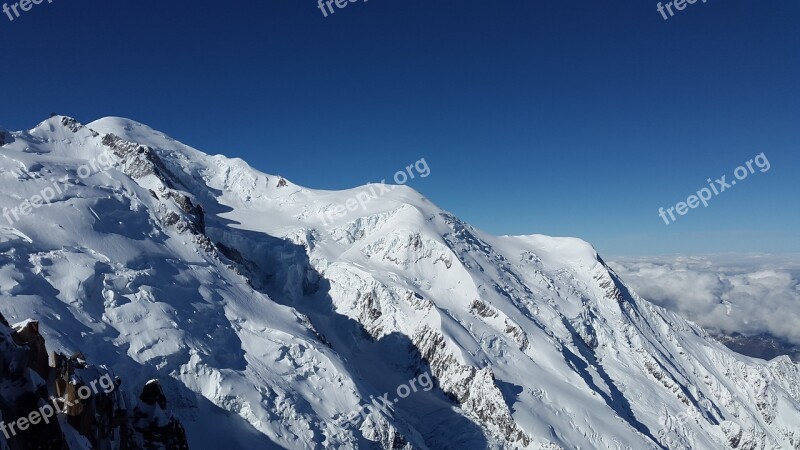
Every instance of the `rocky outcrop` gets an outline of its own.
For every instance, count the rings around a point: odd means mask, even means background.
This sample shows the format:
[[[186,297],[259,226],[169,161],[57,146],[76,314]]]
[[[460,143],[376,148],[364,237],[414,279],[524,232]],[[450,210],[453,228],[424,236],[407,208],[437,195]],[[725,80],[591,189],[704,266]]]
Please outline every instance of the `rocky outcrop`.
[[[188,195],[172,190],[165,190],[164,194],[164,198],[169,199],[173,199],[183,212],[188,215],[188,223],[183,224],[184,229],[189,231],[194,234],[205,234],[205,212],[203,206],[199,204],[195,205]],[[180,232],[184,230],[179,228]]]
[[[160,449],[179,450],[188,449],[188,444],[183,426],[167,409],[167,400],[162,388],[157,380],[151,380],[145,386],[139,398],[139,403],[133,411],[133,425],[134,435],[141,439],[137,444],[144,444],[146,449]],[[142,448],[138,446],[134,448]]]
[[[170,188],[174,187],[168,170],[152,148],[124,140],[117,136],[110,133],[103,136],[102,140],[102,144],[110,148],[115,156],[122,160],[123,168],[124,173],[134,179],[140,179],[150,175],[157,177],[166,187]]]
[[[65,116],[61,116],[61,124],[68,129],[74,133],[78,132],[86,127],[75,119],[70,117]],[[90,129],[92,136],[96,137],[100,134]]]
[[[48,404],[48,391],[45,381],[30,370],[31,352],[29,346],[16,344],[15,334],[4,317],[0,314],[0,421],[0,449],[7,450],[50,449],[68,449],[61,429],[57,421],[40,422],[32,426],[28,423],[20,423],[18,419],[28,417],[30,413]]]
[[[16,344],[23,345],[28,347],[28,366],[36,372],[43,379],[47,379],[50,369],[47,351],[44,338],[39,333],[39,321],[27,321],[20,324],[15,325],[13,329],[13,339]]]
[[[180,232],[187,232],[195,236],[197,243],[205,250],[211,252],[214,248],[210,240],[206,237],[205,220],[205,212],[202,204],[195,204],[189,195],[176,189],[179,181],[163,162],[154,149],[148,146],[142,145],[127,141],[109,132],[102,137],[102,144],[109,148],[117,158],[121,160],[122,170],[125,174],[136,180],[151,176],[157,178],[162,185],[157,192],[150,190],[152,196],[159,201],[158,212],[159,219],[165,226],[174,228]],[[175,205],[168,204],[170,200],[174,201]]]
[[[65,450],[80,448],[132,450],[147,449],[189,449],[185,432],[179,421],[169,412],[163,391],[155,380],[147,384],[136,407],[130,408],[128,398],[120,388],[121,380],[110,371],[88,365],[84,356],[79,353],[69,356],[53,352],[52,367],[49,363],[44,339],[39,332],[39,322],[28,321],[12,326],[0,314],[0,422],[0,450],[52,449]]]
[[[527,447],[531,443],[530,439],[514,420],[508,407],[504,401],[502,394],[496,385],[494,375],[490,367],[479,369],[460,363],[449,349],[443,335],[430,327],[423,326],[413,338],[413,343],[420,353],[420,357],[428,363],[442,390],[448,394],[479,422],[484,424],[491,430],[511,444]]]
[[[498,315],[496,311],[493,308],[477,299],[476,299],[471,303],[470,308],[471,312],[484,319],[497,317]]]

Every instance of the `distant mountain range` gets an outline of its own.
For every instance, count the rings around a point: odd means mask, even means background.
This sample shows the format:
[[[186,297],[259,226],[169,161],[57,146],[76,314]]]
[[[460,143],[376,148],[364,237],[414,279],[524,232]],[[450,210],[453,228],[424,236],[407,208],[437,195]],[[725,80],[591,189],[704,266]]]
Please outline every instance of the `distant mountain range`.
[[[767,334],[761,334],[753,336],[746,336],[740,333],[735,333],[730,335],[716,334],[715,332],[714,337],[731,349],[741,354],[758,358],[769,360],[785,355],[790,357],[796,362],[800,362],[800,348],[790,343],[783,340]]]

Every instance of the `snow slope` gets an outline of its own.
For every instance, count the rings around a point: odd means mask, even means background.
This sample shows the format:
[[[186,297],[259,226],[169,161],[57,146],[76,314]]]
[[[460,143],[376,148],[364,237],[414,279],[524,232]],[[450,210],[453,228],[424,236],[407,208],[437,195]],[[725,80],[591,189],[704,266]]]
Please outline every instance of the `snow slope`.
[[[0,217],[0,310],[10,321],[37,318],[50,346],[65,352],[81,350],[91,359],[104,361],[138,385],[159,377],[171,405],[186,428],[191,448],[428,448],[637,449],[800,448],[800,369],[786,357],[767,362],[734,354],[691,323],[637,297],[586,243],[577,239],[540,236],[494,237],[471,227],[407,187],[396,187],[352,212],[340,206],[377,190],[374,185],[336,192],[307,189],[282,178],[257,172],[241,160],[206,155],[146,126],[127,119],[107,118],[84,125],[58,115],[28,131],[5,134],[0,152],[0,205],[5,213],[63,178],[65,188],[52,201],[11,223]],[[437,387],[398,398],[398,388],[431,372]],[[393,404],[364,417],[356,413],[383,396]]]

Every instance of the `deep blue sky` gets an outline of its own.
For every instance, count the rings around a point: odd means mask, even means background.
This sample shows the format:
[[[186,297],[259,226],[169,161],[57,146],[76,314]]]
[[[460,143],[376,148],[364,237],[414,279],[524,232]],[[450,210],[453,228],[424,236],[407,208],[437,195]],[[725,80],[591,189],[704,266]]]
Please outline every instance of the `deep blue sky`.
[[[491,233],[570,235],[590,240],[603,254],[622,255],[740,251],[800,252],[800,155],[800,4],[795,0],[711,0],[693,5],[664,22],[653,0],[458,1],[386,0],[359,1],[325,19],[313,0],[249,1],[57,0],[39,5],[12,22],[0,15],[2,103],[0,125],[10,129],[28,129],[55,111],[87,122],[110,114],[139,120],[201,150],[245,159],[259,169],[313,188],[342,189],[381,179],[424,156],[433,173],[411,184],[441,206]],[[771,171],[757,174],[668,226],[657,216],[658,208],[674,205],[705,185],[705,180],[727,174],[762,151],[770,158]]]

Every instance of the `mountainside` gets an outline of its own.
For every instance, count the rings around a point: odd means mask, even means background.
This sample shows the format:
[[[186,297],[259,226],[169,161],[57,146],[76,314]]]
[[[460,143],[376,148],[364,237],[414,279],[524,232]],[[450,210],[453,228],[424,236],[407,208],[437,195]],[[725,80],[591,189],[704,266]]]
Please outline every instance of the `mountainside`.
[[[185,428],[191,448],[574,449],[800,449],[800,367],[785,356],[768,362],[734,354],[693,324],[636,296],[585,241],[541,236],[495,237],[477,230],[407,187],[374,185],[338,192],[311,190],[253,169],[241,160],[207,155],[127,118],[106,118],[85,125],[58,115],[28,131],[3,133],[0,150],[0,310],[11,322],[34,318],[52,349],[69,355],[80,351],[91,361],[103,361],[135,387],[157,377],[170,406]]]

